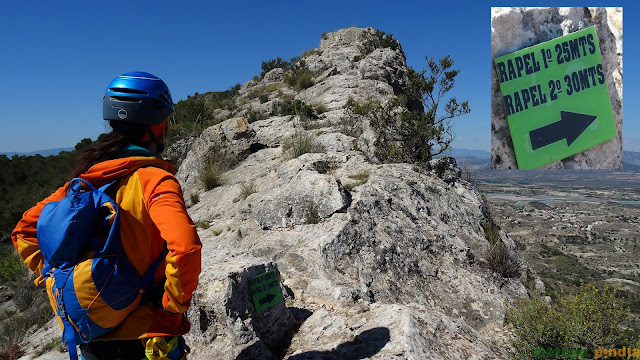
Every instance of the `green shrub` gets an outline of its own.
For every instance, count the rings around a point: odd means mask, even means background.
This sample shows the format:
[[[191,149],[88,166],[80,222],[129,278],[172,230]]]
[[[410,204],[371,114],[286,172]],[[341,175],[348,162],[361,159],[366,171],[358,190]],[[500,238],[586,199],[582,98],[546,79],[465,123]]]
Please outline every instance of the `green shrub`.
[[[22,342],[26,333],[33,327],[39,328],[53,318],[54,314],[50,307],[47,296],[37,288],[27,283],[20,285],[24,287],[29,286],[31,291],[37,299],[26,309],[22,312],[12,317],[8,321],[4,321],[0,327],[0,348],[5,348],[14,342]]]
[[[250,195],[258,191],[257,190],[257,189],[253,183],[254,182],[247,183],[243,182],[241,185],[241,191],[240,196],[243,200],[247,198]]]
[[[300,60],[296,65],[291,68],[289,73],[285,76],[284,81],[290,86],[291,86],[298,91],[300,91],[315,85],[313,80],[314,74],[306,65],[305,60]]]
[[[370,171],[368,170],[364,170],[354,175],[351,175],[347,176],[351,179],[352,179],[365,182],[368,181],[370,175]]]
[[[207,222],[202,220],[199,220],[194,222],[195,226],[202,229],[208,229],[210,226],[211,225]]]
[[[629,315],[629,310],[625,306],[625,299],[617,297],[617,289],[612,289],[608,287],[599,288],[592,284],[581,284],[573,293],[565,295],[548,306],[540,296],[535,296],[531,299],[518,301],[515,306],[509,309],[506,318],[513,328],[512,344],[516,353],[514,358],[521,359],[534,359],[536,348],[585,349],[592,351],[597,348],[619,348],[637,343],[640,339],[634,338],[629,339],[628,334],[618,325]]]
[[[25,353],[18,341],[13,341],[1,350],[0,351],[0,360],[16,360],[22,357]]]
[[[332,123],[329,121],[317,121],[312,119],[306,118],[301,118],[301,124],[304,130],[309,130],[324,128],[331,127]]]
[[[260,75],[260,79],[264,78],[265,74],[276,68],[281,68],[286,71],[292,67],[299,59],[297,56],[287,61],[279,57],[275,58],[277,59],[272,59],[267,61],[263,61],[261,67],[262,71]]]
[[[344,184],[345,189],[349,191],[351,191],[355,188],[365,183],[369,180],[370,173],[369,170],[365,170],[353,175],[351,175],[347,176],[351,179],[356,180],[355,182],[352,182]]]
[[[224,231],[221,229],[213,229],[212,231],[211,229],[211,234],[212,232],[213,236],[217,236],[221,234]]]
[[[190,195],[190,199],[192,204],[194,205],[198,203],[200,199],[199,198],[199,193],[197,192],[192,192]]]
[[[378,103],[372,100],[367,101],[364,103],[358,103],[350,96],[349,96],[345,105],[346,115],[341,118],[341,125],[342,129],[341,132],[352,137],[357,137],[361,135],[363,131],[361,121],[357,120],[359,116],[367,116],[369,117],[377,114],[381,114],[383,110],[382,106]]]
[[[268,93],[270,93],[279,90],[283,85],[280,83],[275,83],[268,86],[263,90]]]
[[[209,151],[204,162],[205,166],[200,176],[200,180],[203,186],[207,191],[223,184],[222,174],[227,171],[232,169],[244,160],[249,155],[248,151],[237,153],[229,151],[225,146],[225,139],[222,135],[215,144]]]
[[[324,113],[328,111],[328,107],[324,104],[316,104],[315,107],[315,112],[319,115]]]
[[[267,94],[260,94],[258,98],[260,103],[262,104],[267,102],[268,100],[269,102],[269,98]]]
[[[24,278],[28,274],[28,270],[19,255],[17,255],[14,250],[13,254],[10,254],[0,259],[0,283],[4,284],[8,282],[14,281],[19,278]]]
[[[445,101],[442,97],[454,87],[455,78],[458,74],[459,70],[451,70],[454,61],[447,55],[437,62],[431,58],[427,58],[429,74],[426,69],[417,72],[409,66],[407,73],[407,82],[398,99],[376,109],[371,115],[371,125],[377,136],[375,144],[376,148],[376,157],[382,161],[389,162],[404,162],[416,164],[425,164],[435,156],[449,150],[454,137],[452,132],[451,119],[469,113],[470,109],[467,101],[458,103],[454,96]],[[393,110],[398,107],[407,107],[402,111]]]
[[[283,140],[282,146],[283,152],[287,152],[291,147],[292,145],[291,138],[290,138]]]
[[[361,60],[367,56],[364,55],[357,55],[353,57],[351,61],[353,63],[359,62]]]
[[[324,150],[323,146],[317,143],[314,135],[307,133],[300,132],[296,131],[296,133],[286,140],[283,144],[283,151],[291,150],[291,155],[290,153],[291,158],[296,158],[306,153],[312,153],[323,152]]]
[[[220,168],[220,164],[215,161],[210,161],[206,166],[202,174],[200,179],[203,185],[206,190],[210,190],[214,188],[223,184],[222,179],[222,172]]]
[[[378,111],[381,106],[379,103],[373,100],[369,100],[363,103],[358,103],[350,96],[349,96],[345,105],[345,108],[350,112],[357,115],[366,116]]]
[[[240,84],[236,84],[228,90],[224,91],[201,94],[196,93],[185,100],[180,101],[174,105],[175,112],[170,119],[170,125],[168,128],[166,144],[167,147],[179,140],[192,136],[197,136],[205,129],[210,126],[215,125],[216,121],[213,117],[213,111],[216,109],[225,109],[231,111],[236,109],[235,100],[240,88]]]
[[[303,128],[307,130],[331,126],[331,124],[327,122],[316,122],[318,115],[313,105],[306,104],[301,100],[285,100],[279,103],[278,103],[274,110],[280,116],[293,115],[298,116],[300,122]]]
[[[37,351],[36,350],[35,356],[38,357],[50,351],[54,351],[63,352],[63,348],[60,339],[56,338],[52,338]]]
[[[317,118],[313,106],[305,103],[301,100],[297,100],[293,101],[289,100],[285,100],[281,105],[279,109],[281,116],[292,115],[296,115],[302,117]]]
[[[374,50],[380,48],[390,48],[393,50],[401,49],[401,45],[397,40],[393,38],[393,34],[387,34],[386,35],[384,31],[376,30],[369,39],[359,46],[359,50],[366,55],[370,53]]]
[[[309,49],[311,50],[307,50],[302,53],[301,58],[305,58],[309,56],[316,55],[320,55],[321,53],[322,52],[318,49]]]
[[[264,75],[270,71],[276,68],[281,68],[285,69],[290,68],[291,64],[285,60],[279,57],[276,58],[278,59],[272,59],[267,61],[263,61],[261,67],[262,71],[260,75],[260,79],[264,78]]]
[[[236,110],[238,106],[236,103],[235,99],[226,99],[220,103],[220,108],[232,112]]]
[[[521,272],[521,263],[513,253],[507,249],[500,236],[499,228],[493,220],[491,216],[489,216],[487,222],[484,226],[484,230],[485,236],[489,243],[489,250],[486,256],[487,263],[490,269],[505,278],[514,278],[520,276]]]
[[[245,119],[246,118],[248,123],[252,123],[259,120],[262,120],[262,116],[261,112],[252,108],[248,109],[245,115]]]
[[[312,202],[307,202],[305,212],[305,224],[315,224],[319,223],[320,219],[321,219],[319,215],[317,206]]]

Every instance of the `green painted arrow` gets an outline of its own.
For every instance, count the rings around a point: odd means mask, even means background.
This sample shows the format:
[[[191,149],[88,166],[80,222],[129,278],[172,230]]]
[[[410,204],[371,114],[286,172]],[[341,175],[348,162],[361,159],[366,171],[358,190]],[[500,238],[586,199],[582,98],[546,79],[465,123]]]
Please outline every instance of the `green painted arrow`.
[[[529,133],[533,150],[543,147],[561,140],[566,139],[567,145],[570,146],[593,122],[597,117],[595,116],[571,112],[561,111],[561,120],[533,130]]]
[[[260,299],[259,300],[259,304],[262,305],[268,304],[272,302],[276,297],[276,295],[269,293],[266,296]]]

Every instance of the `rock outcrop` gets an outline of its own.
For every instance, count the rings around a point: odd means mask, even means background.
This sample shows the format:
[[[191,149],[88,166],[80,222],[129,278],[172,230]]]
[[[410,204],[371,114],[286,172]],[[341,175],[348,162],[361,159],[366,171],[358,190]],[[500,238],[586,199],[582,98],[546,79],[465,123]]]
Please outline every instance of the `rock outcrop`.
[[[521,281],[538,279],[515,250],[514,242],[502,231],[488,237],[484,230],[492,223],[481,195],[467,182],[460,178],[460,170],[452,158],[433,159],[426,170],[407,164],[379,164],[373,155],[376,135],[365,115],[355,116],[344,108],[349,97],[360,103],[371,101],[382,104],[395,99],[405,85],[407,68],[402,48],[372,29],[349,28],[323,35],[319,46],[302,59],[313,77],[304,90],[297,90],[286,81],[294,69],[276,68],[242,86],[235,100],[236,110],[215,111],[215,116],[227,119],[206,129],[198,138],[180,142],[180,148],[188,151],[182,160],[177,176],[183,186],[191,217],[198,225],[202,244],[202,273],[188,313],[192,326],[187,338],[192,350],[190,359],[442,359],[508,359],[509,330],[504,326],[507,306],[528,293]],[[281,291],[284,300],[257,313],[250,280],[271,269],[278,277],[271,288]],[[212,161],[225,165],[217,186],[205,189],[200,180]],[[307,104],[313,104],[318,118],[306,118],[298,112]],[[490,254],[499,247],[509,264],[496,264]],[[283,115],[277,110],[286,104],[298,106],[294,115]]]
[[[432,172],[419,171],[408,164],[379,164],[371,154],[375,135],[365,116],[353,119],[345,107],[347,99],[384,103],[395,98],[404,85],[407,68],[401,46],[366,49],[369,40],[377,36],[373,29],[348,28],[323,35],[320,46],[303,59],[307,68],[315,74],[312,85],[298,92],[284,82],[291,71],[277,68],[241,87],[236,116],[206,130],[192,145],[177,174],[187,194],[200,194],[188,210],[195,221],[209,226],[199,231],[203,244],[203,270],[189,315],[193,325],[189,336],[193,359],[306,359],[329,358],[483,359],[508,358],[508,331],[503,323],[507,304],[528,293],[517,276],[537,278],[515,251],[515,245],[504,232],[491,241],[500,241],[515,269],[506,277],[494,269],[488,255],[492,246],[484,231],[490,219],[481,196],[470,184],[460,178],[460,171],[452,157],[431,161]],[[269,269],[277,269],[285,301],[260,313],[255,312],[247,286],[250,278]],[[204,170],[207,154],[221,149],[240,158],[222,176],[222,185],[205,191],[197,180]],[[326,108],[310,127],[297,115],[282,116],[272,111],[286,98]],[[295,142],[303,138],[313,144],[303,155],[295,153]],[[257,111],[263,116],[250,123],[244,120]],[[361,131],[344,131],[347,120]]]
[[[491,116],[492,124],[491,130],[492,138],[492,167],[499,169],[518,169],[507,120],[507,114],[493,63],[494,58],[589,27],[594,25],[599,40],[602,62],[618,137],[562,160],[553,162],[542,167],[546,169],[556,168],[579,169],[620,169],[622,164],[622,8],[553,8],[492,8],[491,21],[492,36],[491,43],[492,57],[491,70],[492,112]]]

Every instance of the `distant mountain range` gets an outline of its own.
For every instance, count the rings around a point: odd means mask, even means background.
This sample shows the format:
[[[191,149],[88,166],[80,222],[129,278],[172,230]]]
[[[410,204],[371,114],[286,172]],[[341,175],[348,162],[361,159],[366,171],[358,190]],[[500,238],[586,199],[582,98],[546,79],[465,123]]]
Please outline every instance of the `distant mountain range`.
[[[483,150],[459,149],[454,149],[445,154],[455,158],[460,168],[463,169],[482,170],[491,168],[491,152]],[[632,151],[623,151],[623,170],[640,172],[640,152]]]
[[[462,170],[466,168],[479,170],[490,169],[491,159],[491,155],[490,151],[471,149],[452,149],[445,155],[454,157]],[[623,151],[623,170],[636,171],[640,171],[640,152],[632,151]],[[27,156],[39,155],[44,156],[56,155],[63,151],[71,151],[75,148],[56,148],[54,149],[48,149],[29,152],[0,152],[0,155],[5,155],[10,158],[14,155]]]
[[[460,149],[452,149],[446,154],[455,158],[464,157],[473,157],[479,159],[486,159],[491,160],[491,153],[488,151],[482,150]]]
[[[23,156],[27,156],[40,155],[45,157],[48,156],[52,155],[56,155],[63,151],[71,151],[75,149],[73,148],[54,148],[56,149],[36,150],[38,151],[26,152],[0,152],[0,155],[5,155],[10,158],[11,157],[15,155]]]
[[[623,151],[623,163],[626,163],[634,165],[640,166],[640,152],[630,151]]]
[[[621,169],[626,170],[640,172],[640,165],[638,165],[623,161],[623,168]],[[624,155],[623,158],[624,160]]]

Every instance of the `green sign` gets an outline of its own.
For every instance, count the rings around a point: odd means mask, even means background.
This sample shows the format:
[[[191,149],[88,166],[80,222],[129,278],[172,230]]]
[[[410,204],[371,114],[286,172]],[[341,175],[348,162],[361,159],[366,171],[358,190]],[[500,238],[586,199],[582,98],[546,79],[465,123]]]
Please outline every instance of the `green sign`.
[[[602,63],[601,55],[595,28],[592,27],[500,57],[495,59],[495,67],[504,101],[507,109],[507,117],[519,169],[533,169],[578,153],[615,137],[616,130]]]
[[[249,289],[252,297],[256,312],[260,312],[283,301],[283,299],[279,284],[279,280],[274,269],[249,279]]]

